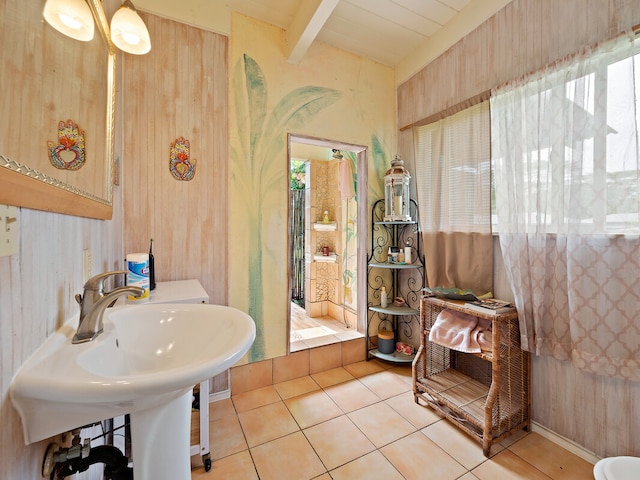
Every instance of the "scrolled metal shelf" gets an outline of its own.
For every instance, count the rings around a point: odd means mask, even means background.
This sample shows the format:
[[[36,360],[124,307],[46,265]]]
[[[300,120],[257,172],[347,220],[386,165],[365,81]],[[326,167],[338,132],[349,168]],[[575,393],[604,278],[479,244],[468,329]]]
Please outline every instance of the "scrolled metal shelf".
[[[383,307],[380,305],[372,305],[367,308],[372,311],[389,315],[396,315],[400,316],[411,315],[419,315],[419,310],[406,306],[401,307],[393,305],[388,305],[387,307]]]
[[[409,264],[391,263],[381,262],[373,262],[369,263],[369,267],[381,268],[392,269],[418,269],[424,267],[420,264],[415,263]]]

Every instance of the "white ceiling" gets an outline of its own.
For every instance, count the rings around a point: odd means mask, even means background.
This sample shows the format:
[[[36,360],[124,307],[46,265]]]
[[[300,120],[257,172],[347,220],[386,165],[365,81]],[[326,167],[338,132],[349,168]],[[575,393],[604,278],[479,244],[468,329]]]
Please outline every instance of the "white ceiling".
[[[298,33],[294,39],[290,34],[298,21],[302,22],[305,28],[317,32],[313,39],[351,52],[389,66],[395,66],[407,55],[426,42],[434,34],[464,8],[472,0],[329,0],[302,2],[298,0],[280,0],[267,2],[259,0],[229,0],[232,9],[282,28],[287,31],[288,40],[296,40],[305,43],[304,35]],[[316,8],[305,8],[305,4],[317,4]],[[293,64],[299,59],[294,57]]]
[[[177,20],[228,35],[230,31],[230,12],[235,11],[281,28],[285,31],[287,42],[286,57],[290,63],[300,63],[312,42],[322,42],[378,62],[396,70],[396,82],[400,83],[439,55],[511,1],[507,0],[225,0],[134,0],[135,6],[141,10]]]

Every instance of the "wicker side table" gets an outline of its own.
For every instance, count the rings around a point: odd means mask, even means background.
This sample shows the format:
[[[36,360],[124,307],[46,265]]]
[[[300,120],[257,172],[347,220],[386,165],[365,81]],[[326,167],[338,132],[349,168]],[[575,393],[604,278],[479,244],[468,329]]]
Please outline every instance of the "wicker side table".
[[[466,309],[463,302],[423,296],[420,308],[420,326],[421,344],[412,365],[414,397],[417,404],[422,400],[431,407],[442,413],[452,422],[482,443],[484,455],[488,457],[492,445],[515,432],[530,426],[530,354],[521,350],[517,311],[504,314],[487,315]],[[492,320],[492,351],[473,354],[456,351],[429,341],[429,333],[439,314],[444,308]]]

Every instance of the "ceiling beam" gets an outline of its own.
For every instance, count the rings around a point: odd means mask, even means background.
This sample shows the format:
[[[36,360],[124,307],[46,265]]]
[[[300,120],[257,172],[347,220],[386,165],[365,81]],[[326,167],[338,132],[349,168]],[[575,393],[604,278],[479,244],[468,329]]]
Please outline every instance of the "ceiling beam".
[[[297,64],[302,58],[337,5],[340,0],[305,0],[301,5],[297,13],[286,32],[286,38],[287,44],[285,54],[288,62],[292,64]]]

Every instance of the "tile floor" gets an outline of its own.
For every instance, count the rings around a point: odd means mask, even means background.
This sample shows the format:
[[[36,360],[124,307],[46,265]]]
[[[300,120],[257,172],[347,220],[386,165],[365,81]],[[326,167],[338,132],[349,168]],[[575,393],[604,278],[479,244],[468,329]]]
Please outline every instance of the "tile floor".
[[[213,467],[206,473],[199,457],[193,457],[192,480],[217,479],[231,480],[312,479],[324,480],[393,479],[491,480],[546,479],[562,480],[593,479],[591,464],[535,433],[521,432],[492,447],[490,459],[483,457],[481,445],[427,407],[415,405],[411,389],[411,370],[409,366],[398,367],[373,360],[356,363],[237,394],[228,399],[210,404],[210,433]]]
[[[291,307],[290,350],[294,352],[302,350],[358,338],[364,337],[363,333],[358,333],[355,329],[347,327],[344,322],[335,319],[329,316],[317,317],[310,317],[306,314],[305,309],[292,302]]]

